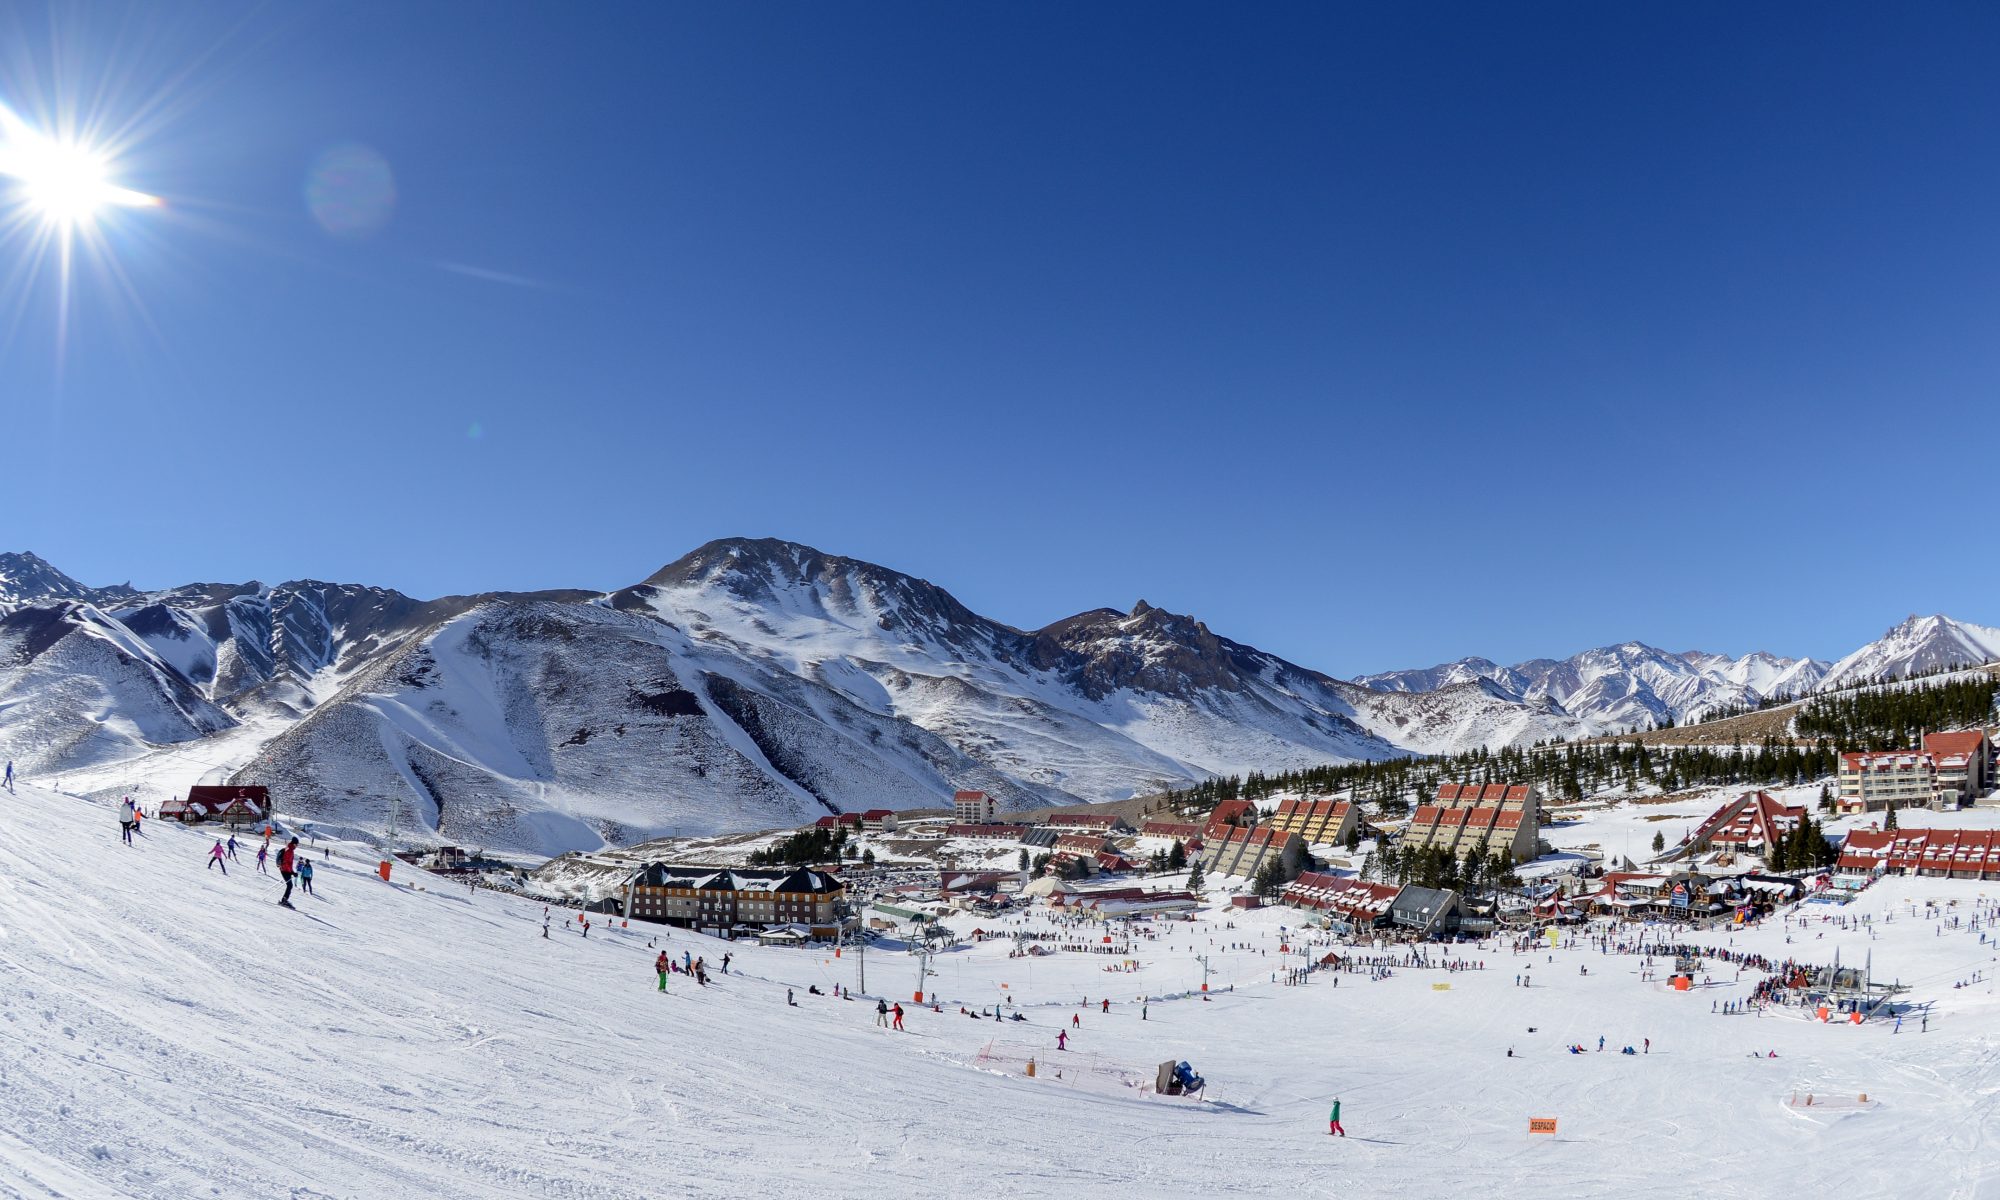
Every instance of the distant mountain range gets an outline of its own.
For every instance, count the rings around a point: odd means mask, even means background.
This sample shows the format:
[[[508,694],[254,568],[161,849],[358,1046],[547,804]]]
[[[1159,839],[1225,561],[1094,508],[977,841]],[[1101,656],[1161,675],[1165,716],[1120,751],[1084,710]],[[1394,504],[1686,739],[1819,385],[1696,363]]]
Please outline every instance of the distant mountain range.
[[[710,542],[629,588],[415,599],[387,589],[320,582],[197,584],[156,592],[85,586],[31,554],[0,554],[0,752],[33,774],[66,773],[92,787],[150,778],[270,783],[287,809],[335,825],[380,829],[400,807],[405,829],[490,848],[545,854],[672,833],[696,834],[797,823],[828,811],[941,805],[957,787],[984,788],[1011,808],[1118,798],[1208,776],[1611,732],[1829,685],[2000,657],[2000,632],[1939,617],[1914,618],[1832,666],[1807,659],[1664,652],[1636,642],[1505,667],[1480,659],[1344,682],[1218,635],[1199,620],[1146,605],[1087,611],[1032,631],[976,615],[935,583],[776,539]]]

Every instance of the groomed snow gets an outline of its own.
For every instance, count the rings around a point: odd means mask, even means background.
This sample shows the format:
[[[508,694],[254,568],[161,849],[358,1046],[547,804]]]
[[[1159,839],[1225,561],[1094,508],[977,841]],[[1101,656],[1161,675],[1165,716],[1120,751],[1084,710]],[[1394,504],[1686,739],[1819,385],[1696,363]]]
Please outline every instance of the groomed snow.
[[[295,913],[276,908],[277,880],[256,873],[249,848],[227,878],[202,866],[212,834],[150,822],[139,847],[121,846],[110,806],[25,787],[0,806],[0,1196],[298,1197],[1189,1196],[1981,1196],[2000,1188],[1991,1112],[2000,1047],[1991,982],[1954,990],[1952,982],[1995,969],[1992,946],[1909,915],[1909,901],[1996,899],[2000,885],[1913,879],[1880,882],[1845,912],[1875,914],[1878,934],[1773,926],[1736,935],[1738,947],[1854,962],[1872,951],[1877,976],[1900,976],[1931,1009],[1931,1031],[1709,1014],[1711,1001],[1747,996],[1756,974],[1685,996],[1637,979],[1635,960],[1572,949],[1526,955],[1464,947],[1485,972],[1403,969],[1381,983],[1351,974],[1290,988],[1272,984],[1286,909],[1238,915],[1236,929],[1182,926],[1133,950],[1139,973],[1106,972],[1102,954],[1010,960],[1004,940],[947,955],[938,964],[943,1015],[910,1006],[916,961],[880,948],[867,956],[869,982],[910,1007],[907,1035],[875,1029],[870,1005],[806,993],[855,981],[855,956],[724,944],[675,930],[661,945],[735,965],[704,991],[675,976],[665,997],[653,990],[649,928],[541,937],[540,905],[402,872],[385,885],[358,847],[341,846]],[[1187,1058],[1211,1081],[1208,1104],[1152,1097],[1124,1085],[1168,1058]],[[1135,998],[1196,985],[1195,951],[1214,954],[1216,999],[1155,1000],[1143,1022]],[[1007,996],[1021,1003],[1029,1023],[976,1022],[956,1010]],[[1615,1047],[1652,1038],[1648,1056],[1561,1052],[1602,1035]],[[1786,1103],[1802,1092],[1874,1102],[1804,1113]],[[1326,1107],[1338,1095],[1350,1139],[1327,1137]],[[1529,1117],[1559,1117],[1559,1137],[1529,1137]],[[1053,1040],[1088,995],[1071,1051]],[[1039,1057],[1041,1078],[1024,1078],[1025,1054]]]

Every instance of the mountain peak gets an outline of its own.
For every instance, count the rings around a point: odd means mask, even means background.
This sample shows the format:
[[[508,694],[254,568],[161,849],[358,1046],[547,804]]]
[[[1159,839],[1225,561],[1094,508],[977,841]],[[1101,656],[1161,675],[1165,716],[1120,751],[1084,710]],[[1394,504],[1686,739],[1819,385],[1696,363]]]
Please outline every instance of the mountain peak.
[[[24,551],[0,553],[0,603],[21,603],[59,599],[76,599],[99,602],[132,596],[137,593],[127,584],[98,588],[87,586],[64,573],[36,554]]]

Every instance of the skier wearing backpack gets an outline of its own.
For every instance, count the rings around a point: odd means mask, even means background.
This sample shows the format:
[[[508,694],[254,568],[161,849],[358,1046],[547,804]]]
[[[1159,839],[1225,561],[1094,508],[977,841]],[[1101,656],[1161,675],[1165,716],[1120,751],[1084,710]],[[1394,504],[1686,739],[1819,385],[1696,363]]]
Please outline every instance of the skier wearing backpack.
[[[904,1011],[899,1002],[892,1007],[893,1019],[892,1029],[896,1031],[904,1031],[903,1021],[904,1017]]]
[[[280,874],[284,882],[284,892],[279,902],[281,906],[291,908],[290,896],[293,890],[296,865],[296,856],[297,838],[293,836],[277,855],[277,863]]]
[[[122,839],[127,846],[132,845],[133,832],[136,822],[134,804],[130,797],[125,796],[119,811]]]

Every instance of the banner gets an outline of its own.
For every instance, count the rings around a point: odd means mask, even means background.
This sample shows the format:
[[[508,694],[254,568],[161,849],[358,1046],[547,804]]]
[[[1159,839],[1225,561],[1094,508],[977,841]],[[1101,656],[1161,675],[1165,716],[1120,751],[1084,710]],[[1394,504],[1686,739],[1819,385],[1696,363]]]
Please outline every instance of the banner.
[[[1529,1131],[1530,1135],[1539,1134],[1555,1135],[1557,1131],[1557,1118],[1530,1118]]]
[[[1434,983],[1431,985],[1433,992],[1442,992],[1451,990],[1451,984],[1447,982],[1442,982],[1438,983]]]

